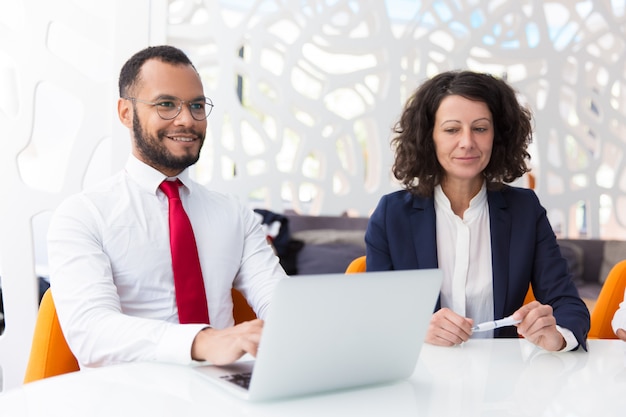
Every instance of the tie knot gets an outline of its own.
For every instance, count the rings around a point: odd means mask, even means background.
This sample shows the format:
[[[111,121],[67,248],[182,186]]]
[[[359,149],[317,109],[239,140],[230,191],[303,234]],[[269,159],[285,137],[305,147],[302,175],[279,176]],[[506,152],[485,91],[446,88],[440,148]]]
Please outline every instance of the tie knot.
[[[168,181],[166,180],[161,183],[159,187],[166,195],[169,199],[176,198],[180,198],[179,196],[179,192],[178,187],[183,184],[178,179],[175,181]]]

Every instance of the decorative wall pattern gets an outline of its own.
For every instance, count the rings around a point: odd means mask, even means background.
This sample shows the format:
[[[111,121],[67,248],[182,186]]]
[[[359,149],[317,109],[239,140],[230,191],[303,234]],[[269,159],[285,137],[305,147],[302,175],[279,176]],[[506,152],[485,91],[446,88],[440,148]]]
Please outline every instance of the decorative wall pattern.
[[[45,238],[49,215],[65,196],[80,189],[104,163],[107,171],[111,171],[111,153],[105,148],[110,147],[112,113],[114,104],[110,91],[111,74],[118,70],[113,66],[114,3],[61,1],[10,1],[0,0],[0,125],[3,131],[0,140],[0,176],[6,184],[0,202],[0,276],[6,326],[0,338],[0,390],[21,384],[30,347],[38,303],[38,276],[47,276]]]
[[[215,104],[204,152],[193,173],[197,179],[211,188],[237,194],[253,206],[279,211],[290,209],[313,214],[370,214],[381,195],[397,188],[389,172],[393,157],[389,145],[391,130],[407,97],[424,79],[446,69],[467,68],[506,76],[536,115],[536,135],[532,162],[538,193],[556,230],[568,237],[626,238],[626,174],[624,156],[626,136],[626,2],[622,0],[489,0],[153,0],[104,2],[96,0],[0,0],[0,122],[4,134],[0,140],[0,175],[19,204],[0,201],[0,268],[7,326],[0,338],[0,360],[5,388],[20,384],[37,306],[35,276],[45,275],[45,229],[47,216],[65,196],[123,166],[129,141],[114,114],[117,74],[123,59],[147,44],[169,43],[183,48],[193,59]]]
[[[426,78],[444,70],[466,68],[506,76],[536,115],[536,133],[532,163],[537,190],[558,233],[569,236],[624,237],[626,233],[624,150],[626,112],[624,95],[626,68],[624,57],[626,22],[624,1],[386,1],[278,1],[230,2],[170,0],[166,41],[185,48],[198,62],[208,90],[217,105],[210,122],[211,144],[197,168],[197,177],[211,187],[234,192],[255,204],[279,211],[289,208],[312,213],[338,214],[347,210],[367,216],[382,194],[397,188],[389,173],[392,157],[388,139],[408,95]]]

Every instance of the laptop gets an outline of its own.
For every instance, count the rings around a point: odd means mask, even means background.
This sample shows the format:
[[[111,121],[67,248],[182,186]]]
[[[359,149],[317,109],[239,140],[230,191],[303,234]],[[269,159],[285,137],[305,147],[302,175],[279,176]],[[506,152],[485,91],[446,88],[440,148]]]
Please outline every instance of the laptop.
[[[329,274],[300,276],[284,279],[277,284],[267,316],[256,359],[242,360],[228,366],[202,365],[194,368],[204,377],[220,385],[235,395],[251,401],[261,401],[312,394],[385,383],[409,377],[413,373],[440,290],[442,275],[439,269],[374,272],[355,274]]]

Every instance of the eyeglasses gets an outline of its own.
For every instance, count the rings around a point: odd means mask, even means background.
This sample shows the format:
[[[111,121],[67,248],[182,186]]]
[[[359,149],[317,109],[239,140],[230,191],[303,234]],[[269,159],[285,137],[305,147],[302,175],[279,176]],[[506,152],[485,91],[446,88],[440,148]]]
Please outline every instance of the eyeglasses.
[[[170,98],[163,98],[156,101],[155,102],[147,101],[132,97],[123,97],[124,99],[149,105],[156,107],[158,115],[165,120],[171,120],[176,118],[180,113],[184,104],[188,105],[192,117],[197,121],[205,120],[210,114],[214,106],[210,98],[206,97],[204,99],[188,100],[183,100],[174,97]]]

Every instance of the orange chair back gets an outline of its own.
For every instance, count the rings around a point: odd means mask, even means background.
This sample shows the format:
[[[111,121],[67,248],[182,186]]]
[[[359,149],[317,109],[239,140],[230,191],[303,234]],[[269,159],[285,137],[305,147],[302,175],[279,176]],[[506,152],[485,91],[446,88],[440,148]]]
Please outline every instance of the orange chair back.
[[[366,256],[364,255],[353,260],[348,266],[345,273],[348,274],[366,272]]]
[[[50,290],[48,289],[44,294],[40,305],[35,327],[31,350],[23,383],[28,383],[45,378],[80,370],[77,360],[70,349],[62,332]],[[256,315],[245,299],[238,291],[233,289],[232,294],[234,304],[233,313],[236,324],[255,319]]]
[[[612,319],[620,304],[624,299],[624,291],[626,287],[626,260],[622,260],[615,265],[610,271],[603,285],[597,300],[591,314],[591,325],[588,338],[593,339],[618,339],[613,331],[611,323]]]
[[[34,332],[31,350],[24,379],[24,383],[35,381],[44,378],[80,370],[77,361],[68,346],[59,324],[55,306],[51,295],[50,288],[45,292],[40,304]]]
[[[533,301],[535,301],[534,292],[533,294],[532,286],[529,285],[529,288],[525,297],[523,304],[525,305]]]
[[[233,309],[233,315],[235,323],[236,324],[256,319],[257,317],[252,308],[250,307],[245,298],[238,290],[232,289]]]

